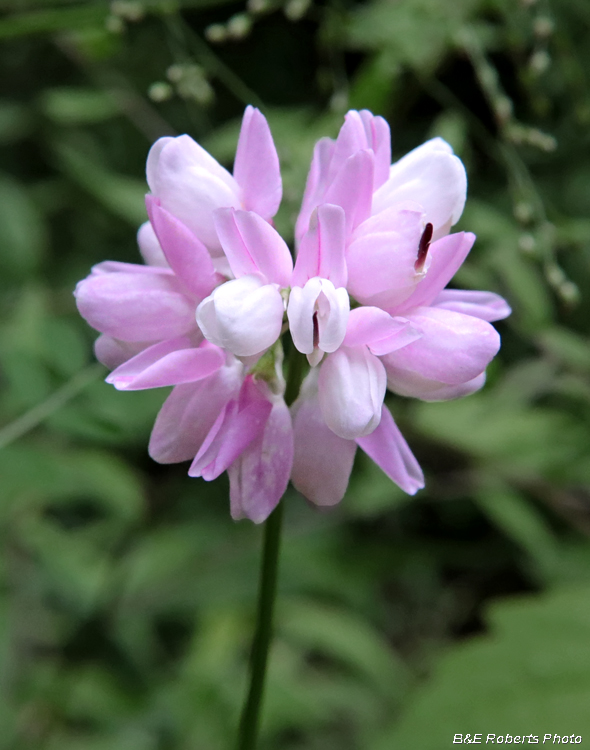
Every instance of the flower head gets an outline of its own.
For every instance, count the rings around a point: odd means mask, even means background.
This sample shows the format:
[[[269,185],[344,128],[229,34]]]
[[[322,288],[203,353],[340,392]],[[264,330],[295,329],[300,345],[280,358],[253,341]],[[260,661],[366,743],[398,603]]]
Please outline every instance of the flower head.
[[[333,505],[343,497],[358,445],[403,489],[412,495],[424,485],[422,471],[383,401],[386,390],[431,401],[465,396],[483,386],[486,367],[499,348],[499,336],[490,323],[510,314],[506,302],[493,293],[445,289],[475,242],[472,233],[448,234],[462,213],[467,189],[464,166],[442,139],[432,139],[392,165],[389,128],[384,120],[366,111],[348,113],[337,140],[323,139],[316,146],[296,228],[296,261],[270,221],[278,209],[282,192],[278,158],[266,119],[258,110],[246,108],[232,175],[188,136],[161,139],[151,148],[147,165],[149,222],[140,227],[138,241],[145,265],[107,262],[98,265],[75,289],[80,314],[101,333],[95,347],[98,359],[113,370],[106,380],[120,390],[173,386],[154,424],[149,454],[162,464],[191,460],[189,474],[211,480],[228,470],[232,516],[262,522],[281,499],[290,478],[302,495],[319,505]],[[311,367],[290,410],[285,403],[281,337],[284,333]]]

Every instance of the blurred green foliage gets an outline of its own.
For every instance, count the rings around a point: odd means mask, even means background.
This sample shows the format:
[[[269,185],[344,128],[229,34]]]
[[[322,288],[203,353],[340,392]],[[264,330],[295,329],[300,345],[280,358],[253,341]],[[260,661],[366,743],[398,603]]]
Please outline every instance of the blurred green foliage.
[[[479,235],[475,249],[455,280],[461,287],[499,291],[515,308],[511,319],[499,325],[504,344],[482,392],[459,402],[428,404],[393,398],[390,406],[427,473],[427,489],[409,499],[360,455],[344,502],[326,514],[310,508],[293,492],[288,493],[276,641],[273,647],[261,747],[291,750],[373,750],[448,747],[454,733],[585,733],[589,692],[590,438],[590,92],[589,7],[583,0],[365,0],[248,0],[114,0],[110,4],[72,0],[3,0],[0,11],[0,523],[0,750],[214,750],[231,747],[245,685],[261,530],[229,519],[226,479],[210,484],[186,478],[184,466],[160,467],[147,459],[147,440],[164,392],[119,393],[102,382],[104,369],[92,362],[92,333],[76,314],[71,290],[92,264],[106,258],[136,262],[135,230],[145,218],[143,170],[148,147],[158,136],[187,131],[230,167],[244,104],[262,105],[275,135],[283,169],[285,198],[276,225],[290,237],[313,145],[321,135],[335,135],[346,109],[368,107],[391,122],[396,156],[435,134],[448,139],[467,165],[471,192],[461,226]]]

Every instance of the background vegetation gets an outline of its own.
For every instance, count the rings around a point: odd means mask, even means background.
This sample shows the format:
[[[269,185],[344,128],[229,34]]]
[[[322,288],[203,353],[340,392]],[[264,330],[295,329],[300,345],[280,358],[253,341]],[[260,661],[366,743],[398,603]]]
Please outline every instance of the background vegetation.
[[[134,231],[145,218],[143,170],[148,147],[160,135],[188,132],[230,167],[244,104],[263,106],[278,144],[286,189],[278,227],[290,237],[314,141],[336,133],[346,109],[367,107],[389,119],[398,156],[436,133],[448,139],[466,163],[471,187],[461,227],[477,232],[478,242],[455,282],[462,287],[497,291],[508,298],[515,313],[499,326],[504,342],[484,391],[461,401],[434,405],[392,398],[390,406],[427,474],[427,489],[409,499],[360,454],[348,494],[338,509],[322,514],[289,493],[278,614],[261,748],[288,750],[436,750],[450,746],[455,732],[590,734],[590,167],[590,5],[584,0],[248,0],[116,0],[105,2],[2,0],[0,22],[0,622],[0,750],[217,750],[231,747],[243,691],[256,585],[261,529],[229,519],[226,478],[211,484],[187,478],[185,466],[158,466],[147,457],[148,435],[165,392],[119,393],[103,382],[104,371],[91,354],[94,334],[76,314],[71,290],[102,259],[138,261]]]

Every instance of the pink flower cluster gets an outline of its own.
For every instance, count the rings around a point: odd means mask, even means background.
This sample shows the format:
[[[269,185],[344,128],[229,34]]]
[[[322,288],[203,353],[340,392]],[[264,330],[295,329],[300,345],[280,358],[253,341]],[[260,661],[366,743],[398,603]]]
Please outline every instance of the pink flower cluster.
[[[424,486],[422,471],[384,403],[385,390],[429,401],[458,398],[478,390],[484,383],[486,366],[498,351],[500,338],[490,323],[510,314],[506,301],[492,293],[445,289],[476,239],[469,233],[448,234],[462,213],[467,190],[464,166],[446,142],[435,137],[391,165],[389,126],[367,111],[349,111],[337,139],[321,139],[316,146],[296,227],[296,261],[271,222],[283,197],[279,161],[268,124],[258,109],[246,108],[232,175],[187,135],[159,139],[150,150],[147,163],[149,221],[139,229],[138,240],[145,265],[107,261],[96,266],[75,290],[79,313],[101,334],[96,343],[96,357],[113,370],[106,380],[120,390],[174,386],[157,417],[150,440],[149,454],[162,464],[192,460],[189,475],[211,480],[229,471],[231,516],[261,522],[272,512],[290,481],[307,499],[321,506],[339,503],[345,492],[358,444],[402,490],[412,494]],[[285,403],[281,336],[288,332],[296,349],[307,356],[310,369],[290,410]]]

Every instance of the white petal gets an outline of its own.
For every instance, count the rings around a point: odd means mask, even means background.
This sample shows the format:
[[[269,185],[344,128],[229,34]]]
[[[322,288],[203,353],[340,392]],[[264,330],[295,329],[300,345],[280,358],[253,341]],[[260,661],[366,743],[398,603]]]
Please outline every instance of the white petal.
[[[465,202],[467,182],[465,170],[461,160],[452,153],[452,148],[438,137],[415,149],[392,165],[389,178],[373,196],[372,212],[377,213],[398,202],[410,200],[419,203],[425,211],[426,221],[433,223],[435,232],[445,225],[455,224],[461,215]]]
[[[339,436],[348,439],[354,439],[371,433],[379,424],[381,417],[381,411],[386,389],[386,376],[385,369],[379,359],[370,353],[367,347],[341,348],[326,358],[321,367],[319,377],[319,403],[325,423]]]
[[[295,287],[291,289],[287,311],[291,335],[296,348],[302,353],[309,354],[313,352],[314,346],[314,328],[313,317],[315,304],[321,290],[321,280],[315,276],[307,282],[304,287]]]
[[[137,235],[137,240],[140,252],[144,261],[147,265],[163,267],[170,267],[151,224],[149,220],[140,226]]]
[[[153,195],[159,199],[161,206],[181,221],[211,250],[218,250],[220,246],[213,222],[213,211],[218,208],[225,207],[241,208],[241,190],[232,176],[210,155],[188,136],[184,135],[176,138],[161,139],[153,146],[148,159],[148,181]]]
[[[238,356],[250,356],[258,353],[271,346],[278,338],[280,334],[284,307],[282,298],[277,285],[264,283],[258,276],[249,275],[230,281],[220,286],[197,307],[197,321],[203,333],[208,340]]]
[[[322,291],[317,300],[318,314],[319,348],[326,353],[334,352],[339,348],[345,338],[350,308],[350,301],[346,289],[342,288],[336,289],[330,280],[322,279]]]
[[[287,312],[292,336],[296,348],[304,354],[313,354],[315,342],[322,352],[331,352],[336,350],[344,339],[350,308],[349,296],[344,288],[336,289],[331,281],[315,277],[306,282],[303,288],[295,287],[291,290]],[[318,338],[314,343],[314,328]]]

